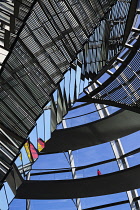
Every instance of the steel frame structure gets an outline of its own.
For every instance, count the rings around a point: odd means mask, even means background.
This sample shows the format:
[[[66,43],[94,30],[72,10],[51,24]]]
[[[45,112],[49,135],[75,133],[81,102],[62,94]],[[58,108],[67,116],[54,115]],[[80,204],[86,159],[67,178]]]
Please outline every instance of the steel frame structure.
[[[0,53],[1,93],[0,148],[0,188],[5,189],[5,180],[15,195],[23,181],[20,174],[29,180],[31,176],[36,174],[29,174],[33,164],[39,155],[43,155],[48,141],[41,141],[43,146],[41,150],[31,143],[29,137],[30,133],[36,125],[36,121],[44,112],[45,107],[47,103],[51,114],[50,121],[50,136],[56,129],[58,124],[62,122],[64,129],[67,129],[65,116],[70,110],[75,109],[73,105],[76,101],[81,102],[86,102],[86,104],[94,103],[101,118],[108,116],[109,112],[104,104],[110,105],[132,111],[140,115],[140,94],[139,90],[140,80],[139,57],[140,53],[139,48],[140,39],[139,35],[140,31],[139,19],[140,13],[140,2],[136,0],[131,1],[111,0],[76,0],[66,1],[48,0],[25,0],[19,1],[5,0],[0,3]],[[130,168],[126,157],[139,151],[138,149],[127,154],[124,153],[120,140],[110,141],[120,170]],[[137,191],[135,189],[127,192],[128,200],[123,202],[129,202],[132,210],[136,210],[140,208],[140,203]],[[23,164],[17,169],[15,162],[18,156],[22,157],[21,148],[25,148],[29,160],[29,164]],[[76,170],[80,170],[75,165],[72,150],[68,150],[70,168],[64,171],[71,171],[73,179],[76,179]],[[82,210],[80,199],[76,197],[76,206],[77,210]],[[27,199],[26,209],[30,210],[30,200]],[[102,84],[99,80],[104,76],[105,80]],[[31,148],[33,148],[36,155],[35,159]],[[80,94],[84,91],[85,95],[81,97]],[[123,91],[122,97],[119,93]],[[106,78],[106,73],[109,77]]]

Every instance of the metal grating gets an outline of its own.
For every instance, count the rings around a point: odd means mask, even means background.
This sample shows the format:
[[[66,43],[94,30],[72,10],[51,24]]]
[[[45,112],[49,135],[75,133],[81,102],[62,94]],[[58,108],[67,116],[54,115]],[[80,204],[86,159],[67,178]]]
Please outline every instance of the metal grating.
[[[69,65],[76,57],[77,52],[81,50],[84,44],[92,33],[94,29],[116,1],[115,0],[101,1],[103,0],[95,1],[85,1],[87,0],[77,1],[73,0],[69,1],[45,1],[47,0],[42,1],[38,0],[34,6],[32,11],[26,22],[12,51],[3,67],[3,71],[1,75],[1,85],[2,113],[3,123],[16,132],[18,132],[21,136],[26,137],[35,124],[37,118],[42,113],[42,109],[49,100],[50,102],[50,96],[54,91],[61,80]],[[20,18],[15,22],[18,29],[21,27],[20,17],[22,19],[27,13],[26,4],[25,6],[23,1],[23,5],[21,5],[19,14]],[[78,11],[84,11],[82,13]]]
[[[110,78],[107,80],[96,89],[87,94],[87,96],[80,99],[80,101],[87,101],[93,102],[97,103],[96,102],[123,108],[131,110],[140,113],[140,56],[139,45],[140,37],[139,37],[128,55],[125,60],[121,60],[121,63],[115,66],[114,64],[114,68],[117,67],[115,74],[111,74]],[[95,90],[97,92],[94,94]],[[89,88],[85,88],[87,89],[86,92]]]

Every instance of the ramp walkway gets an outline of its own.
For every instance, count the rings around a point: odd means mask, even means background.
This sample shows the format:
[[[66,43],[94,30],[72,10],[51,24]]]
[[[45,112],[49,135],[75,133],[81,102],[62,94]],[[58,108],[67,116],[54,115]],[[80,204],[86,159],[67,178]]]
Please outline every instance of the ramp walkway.
[[[109,194],[118,193],[131,190],[134,189],[140,188],[140,183],[139,179],[140,175],[140,165],[138,165],[128,169],[108,174],[97,176],[86,178],[79,179],[63,180],[48,181],[42,180],[32,180],[28,181],[24,180],[23,182],[17,190],[16,194],[16,198],[21,199],[66,199],[79,198],[97,196],[105,195]]]
[[[126,110],[124,111],[121,110],[103,119],[93,122],[79,126],[65,129],[55,130],[52,134],[52,136],[50,140],[49,140],[45,143],[45,147],[41,152],[42,154],[57,153],[66,151],[71,150],[75,150],[83,148],[100,144],[108,142],[128,135],[137,131],[140,130],[140,114]]]

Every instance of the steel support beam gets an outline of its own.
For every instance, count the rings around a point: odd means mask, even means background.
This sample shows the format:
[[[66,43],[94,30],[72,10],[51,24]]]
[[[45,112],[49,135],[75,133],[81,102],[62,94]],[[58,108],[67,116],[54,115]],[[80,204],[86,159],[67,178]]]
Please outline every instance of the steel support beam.
[[[30,206],[30,199],[26,199],[26,210],[30,210],[31,209]],[[26,176],[26,180],[30,180],[30,171]]]
[[[121,143],[120,139],[117,139],[110,142],[110,143],[115,156],[116,157],[118,166],[120,170],[123,170],[129,168],[129,165],[126,157],[122,158],[120,157],[126,154],[125,153],[123,149],[123,147]],[[138,197],[138,193],[137,190],[126,191],[127,194],[131,209],[133,210],[137,210],[140,209],[140,201],[134,201],[134,198]],[[98,112],[100,119],[104,118],[110,115],[108,110],[106,106],[107,105],[101,104],[96,104],[95,102],[95,106]],[[89,91],[91,91],[97,86],[93,85],[91,85],[93,86],[89,88]]]
[[[72,151],[73,150],[68,150],[69,162],[71,168],[73,180],[74,179],[78,178],[76,176],[76,170],[74,161],[74,157]],[[80,198],[76,198],[76,206],[77,210],[82,210]],[[62,123],[64,129],[67,128],[66,120],[64,119],[63,118]]]
[[[120,139],[116,139],[118,140],[111,141],[110,143],[114,153],[115,157],[116,157],[119,169],[121,170],[129,168],[129,164],[128,163],[127,158],[120,159],[121,156],[125,154]],[[138,195],[137,190],[126,191],[129,201],[130,205],[132,210],[136,210],[140,209],[140,201],[134,201],[134,198],[138,197]],[[101,104],[95,104],[96,108],[101,119],[105,117],[109,116],[109,112],[105,105]]]

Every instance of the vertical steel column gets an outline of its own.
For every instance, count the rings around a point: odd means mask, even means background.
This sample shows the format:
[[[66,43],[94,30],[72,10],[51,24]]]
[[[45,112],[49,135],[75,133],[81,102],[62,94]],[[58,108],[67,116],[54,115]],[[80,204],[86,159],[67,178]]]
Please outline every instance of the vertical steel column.
[[[120,159],[121,156],[125,154],[121,143],[120,139],[116,139],[118,140],[114,140],[110,142],[112,148],[115,156],[116,157],[119,169],[122,170],[128,168],[129,168],[129,164],[128,163],[127,158]],[[132,210],[139,210],[140,208],[140,201],[134,201],[134,198],[138,197],[138,195],[137,190],[126,191],[129,201],[130,205]],[[101,119],[110,115],[108,110],[105,105],[101,104],[95,104],[96,108]]]
[[[26,199],[26,210],[30,210],[30,199]],[[26,176],[26,180],[30,180],[30,172],[28,172],[28,174]]]
[[[75,164],[74,161],[74,157],[72,153],[72,150],[68,150],[69,159],[69,163],[72,171],[72,175],[73,179],[74,179],[78,178],[76,176]],[[80,198],[76,198],[76,206],[77,210],[82,210]],[[67,128],[66,121],[64,118],[62,121],[62,124],[64,129]]]

